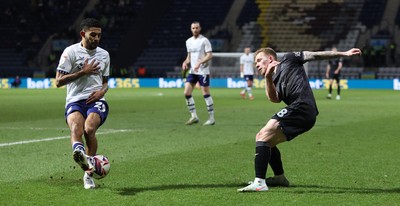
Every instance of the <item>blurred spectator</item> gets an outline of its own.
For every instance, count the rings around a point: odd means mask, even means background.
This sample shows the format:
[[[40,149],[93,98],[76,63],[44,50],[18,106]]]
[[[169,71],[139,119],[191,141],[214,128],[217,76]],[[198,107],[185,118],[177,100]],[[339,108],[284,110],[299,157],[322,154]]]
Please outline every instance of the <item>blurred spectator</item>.
[[[146,69],[144,65],[140,65],[138,69],[137,70],[137,77],[140,77],[138,78],[142,77],[146,77]]]
[[[390,63],[396,65],[396,52],[397,46],[394,40],[392,40],[389,45],[389,55]]]
[[[12,87],[16,88],[20,88],[19,87],[21,83],[20,77],[18,76],[17,75],[12,83],[11,82]]]

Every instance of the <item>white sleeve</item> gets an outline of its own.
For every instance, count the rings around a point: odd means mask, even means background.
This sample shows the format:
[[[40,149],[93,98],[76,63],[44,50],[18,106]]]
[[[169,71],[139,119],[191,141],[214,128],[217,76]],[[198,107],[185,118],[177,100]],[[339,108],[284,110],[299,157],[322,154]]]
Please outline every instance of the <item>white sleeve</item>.
[[[107,61],[105,63],[105,67],[104,71],[102,75],[104,78],[104,76],[108,77],[110,74],[110,57],[108,53],[107,54]]]
[[[208,52],[212,52],[212,47],[210,42],[207,38],[204,43],[205,48],[205,52],[208,53]]]
[[[62,72],[68,74],[71,72],[72,68],[72,62],[71,58],[73,57],[70,47],[67,47],[63,52],[60,58],[59,63],[57,69],[57,70]]]

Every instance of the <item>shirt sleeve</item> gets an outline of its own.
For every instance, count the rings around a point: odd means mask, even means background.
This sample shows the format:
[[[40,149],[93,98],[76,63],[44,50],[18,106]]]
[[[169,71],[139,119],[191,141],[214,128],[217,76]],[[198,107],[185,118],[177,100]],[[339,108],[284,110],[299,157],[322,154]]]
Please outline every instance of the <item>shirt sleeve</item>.
[[[59,63],[57,69],[57,71],[65,74],[69,74],[71,72],[72,68],[72,61],[71,59],[73,55],[72,55],[69,47],[63,51],[63,52],[60,58]]]
[[[210,42],[207,38],[204,43],[205,48],[205,52],[208,53],[208,52],[212,52],[212,47]]]
[[[110,73],[110,57],[108,53],[107,52],[107,57],[106,57],[107,59],[105,63],[105,68],[102,75],[104,77],[108,77]]]

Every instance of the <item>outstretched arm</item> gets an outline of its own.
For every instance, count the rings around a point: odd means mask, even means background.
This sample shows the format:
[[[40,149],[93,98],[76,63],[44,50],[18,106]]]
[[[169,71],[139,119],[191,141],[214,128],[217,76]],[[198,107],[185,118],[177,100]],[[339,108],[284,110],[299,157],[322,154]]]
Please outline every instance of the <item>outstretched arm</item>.
[[[303,52],[304,56],[304,60],[307,61],[320,60],[336,58],[341,57],[349,57],[355,55],[361,55],[361,50],[357,48],[353,48],[351,49],[343,52],[339,51],[319,51],[315,52],[305,51]]]

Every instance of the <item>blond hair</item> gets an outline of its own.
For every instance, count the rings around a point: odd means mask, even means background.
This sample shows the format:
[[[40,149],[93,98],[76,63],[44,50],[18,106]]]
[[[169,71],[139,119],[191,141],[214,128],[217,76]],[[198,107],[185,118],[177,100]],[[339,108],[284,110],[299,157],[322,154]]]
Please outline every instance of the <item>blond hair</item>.
[[[269,47],[265,47],[267,48],[261,48],[257,50],[254,54],[254,58],[255,56],[256,58],[257,54],[262,53],[272,56],[273,56],[274,60],[277,60],[277,55],[275,51],[271,48]]]

